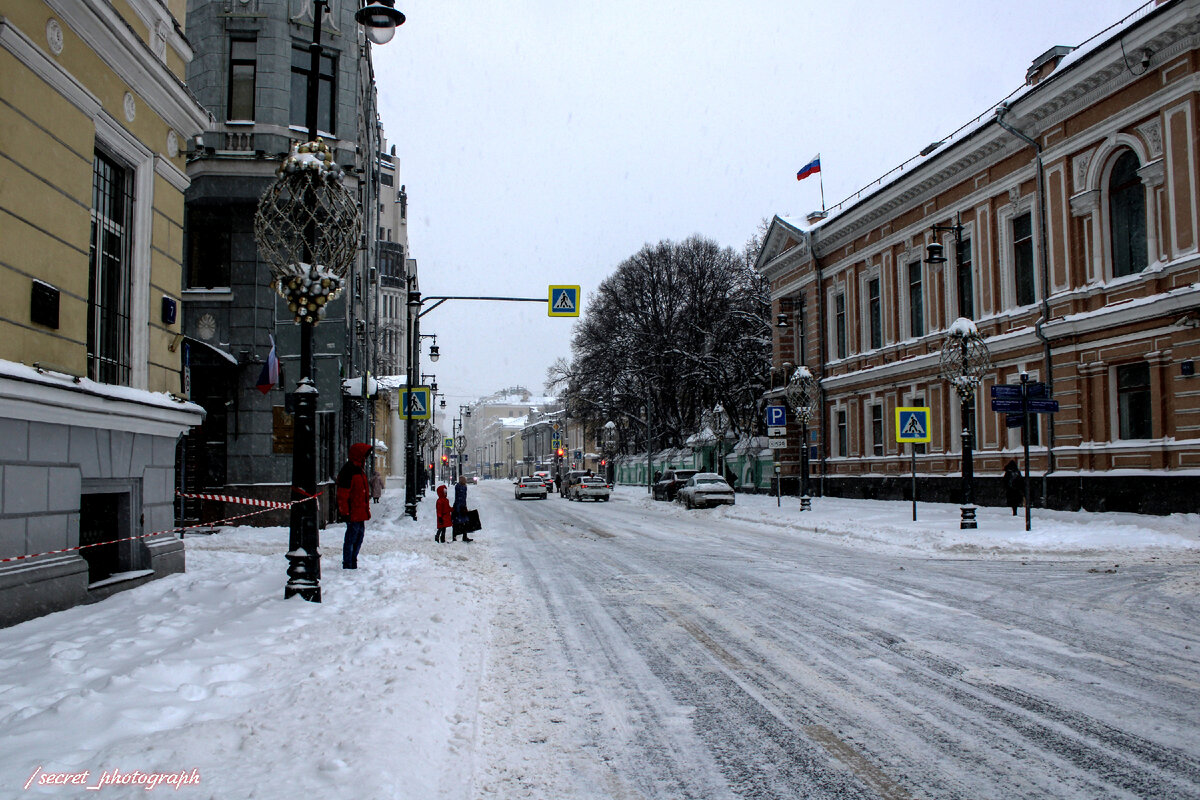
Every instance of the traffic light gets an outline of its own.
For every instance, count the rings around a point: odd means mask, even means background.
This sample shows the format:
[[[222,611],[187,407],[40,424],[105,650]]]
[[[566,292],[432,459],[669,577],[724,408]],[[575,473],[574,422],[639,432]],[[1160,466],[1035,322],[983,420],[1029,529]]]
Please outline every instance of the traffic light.
[[[605,466],[607,465],[607,461],[606,459],[602,459],[601,462],[601,466]]]
[[[447,464],[448,462],[448,455],[444,453],[441,457],[441,460],[443,464]]]
[[[562,456],[563,458],[565,451],[561,447],[557,449],[557,456],[561,458]]]

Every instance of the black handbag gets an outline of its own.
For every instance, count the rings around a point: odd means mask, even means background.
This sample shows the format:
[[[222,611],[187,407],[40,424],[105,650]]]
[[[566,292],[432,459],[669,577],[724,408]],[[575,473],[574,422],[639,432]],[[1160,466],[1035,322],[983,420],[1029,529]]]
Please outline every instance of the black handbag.
[[[478,510],[467,510],[467,520],[464,526],[465,532],[476,532],[482,529],[480,520]]]

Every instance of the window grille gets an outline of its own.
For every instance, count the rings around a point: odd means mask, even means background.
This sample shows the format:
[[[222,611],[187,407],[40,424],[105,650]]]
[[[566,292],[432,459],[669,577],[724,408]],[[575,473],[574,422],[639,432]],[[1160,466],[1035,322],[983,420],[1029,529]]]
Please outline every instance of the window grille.
[[[97,151],[94,156],[93,195],[89,257],[89,282],[87,348],[88,377],[102,383],[128,385],[130,378],[130,315],[132,256],[132,172]]]

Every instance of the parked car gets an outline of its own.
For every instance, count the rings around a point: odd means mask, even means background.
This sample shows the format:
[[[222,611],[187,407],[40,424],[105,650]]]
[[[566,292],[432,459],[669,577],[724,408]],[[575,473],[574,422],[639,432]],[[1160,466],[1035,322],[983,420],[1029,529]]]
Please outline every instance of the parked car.
[[[668,469],[653,486],[652,492],[654,500],[674,500],[678,491],[686,481],[700,471],[692,469],[684,469],[672,470]]]
[[[514,494],[516,499],[520,500],[526,497],[535,497],[539,499],[546,499],[548,494],[546,485],[542,479],[531,476],[524,476],[516,480]]]
[[[569,486],[567,499],[579,501],[586,499],[597,501],[609,501],[612,487],[601,478],[592,476],[585,476]]]
[[[689,478],[679,490],[676,499],[688,508],[702,508],[713,505],[727,504],[735,505],[735,491],[723,477],[716,473],[697,473]]]
[[[571,486],[577,483],[584,477],[588,477],[592,474],[590,470],[573,470],[566,473],[565,478],[560,482],[559,489],[561,495],[566,498],[570,499],[569,493]]]

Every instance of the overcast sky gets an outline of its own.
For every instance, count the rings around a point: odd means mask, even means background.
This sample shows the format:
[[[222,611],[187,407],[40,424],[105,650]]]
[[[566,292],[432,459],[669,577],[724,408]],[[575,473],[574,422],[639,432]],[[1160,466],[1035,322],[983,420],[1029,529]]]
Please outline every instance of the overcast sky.
[[[795,172],[820,152],[826,205],[831,206],[969,121],[1021,85],[1031,61],[1054,44],[1078,45],[1143,5],[1135,0],[919,0],[876,2],[610,0],[605,3],[555,0],[397,0],[408,21],[374,56],[384,133],[396,149],[409,198],[409,235],[423,294],[545,297],[549,284],[580,284],[585,299],[616,266],[647,243],[699,234],[740,250],[764,216],[804,214],[821,206],[821,185],[816,175],[798,183]],[[548,318],[545,305],[451,301],[423,317],[422,331],[437,334],[442,359],[421,369],[435,373],[449,409],[517,383],[541,394],[547,367],[558,357],[570,358],[572,319]]]

